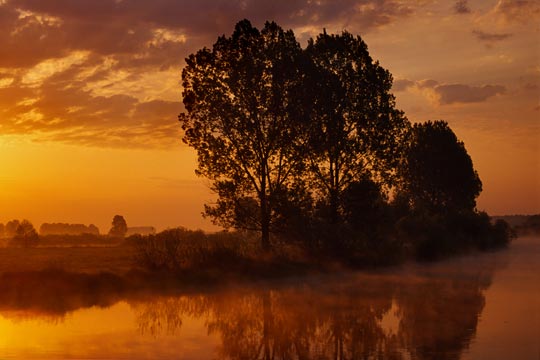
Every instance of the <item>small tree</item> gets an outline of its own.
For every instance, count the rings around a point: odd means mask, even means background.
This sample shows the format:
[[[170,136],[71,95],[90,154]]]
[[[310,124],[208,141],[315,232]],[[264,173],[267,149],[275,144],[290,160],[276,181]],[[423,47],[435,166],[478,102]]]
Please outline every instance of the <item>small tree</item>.
[[[95,235],[99,235],[99,228],[93,224],[90,224],[88,227],[88,233]]]
[[[109,232],[109,236],[114,237],[119,237],[123,238],[126,234],[128,229],[127,224],[123,216],[119,215],[115,215],[112,222],[112,226]]]
[[[472,161],[466,150],[463,142],[459,141],[446,122],[442,121],[429,121],[422,124],[415,124],[412,129],[409,141],[409,146],[405,154],[400,171],[401,185],[401,190],[409,200],[412,207],[418,211],[427,211],[433,213],[445,213],[449,211],[474,210],[476,206],[476,200],[482,189],[482,184],[478,175],[474,169]]]
[[[16,229],[15,234],[12,240],[12,244],[18,246],[27,247],[34,246],[39,242],[39,237],[33,225],[27,220],[22,220],[18,225]]]
[[[19,225],[20,225],[20,221],[15,219],[16,220],[12,220],[6,223],[4,230],[4,234],[6,238],[12,238],[16,235],[16,231]]]

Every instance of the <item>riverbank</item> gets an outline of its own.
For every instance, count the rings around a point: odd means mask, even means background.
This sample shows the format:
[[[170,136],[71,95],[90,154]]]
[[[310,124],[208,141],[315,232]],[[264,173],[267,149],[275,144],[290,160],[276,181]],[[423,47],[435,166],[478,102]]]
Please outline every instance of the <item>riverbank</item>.
[[[470,253],[429,263],[408,262],[393,266],[364,269],[360,271],[338,264],[294,263],[290,262],[278,264],[271,257],[265,262],[260,259],[256,266],[248,263],[238,264],[236,268],[187,269],[176,273],[146,271],[134,265],[136,250],[130,243],[122,243],[117,246],[21,248],[0,248],[0,309],[17,309],[24,312],[35,312],[52,316],[59,316],[81,308],[110,306],[125,299],[143,299],[154,296],[179,296],[204,292],[213,292],[236,287],[271,287],[286,283],[311,284],[325,282],[327,278],[358,276],[372,278],[380,275],[403,274],[410,277],[419,271],[427,275],[433,271],[440,274],[443,267],[450,277],[467,268],[476,268],[476,258],[483,258],[484,263],[488,263],[490,258],[497,260],[501,255],[491,255],[485,252]],[[517,240],[519,249],[538,246],[539,237],[522,237]],[[448,263],[459,264],[456,268],[447,266]],[[503,255],[512,249],[498,252]]]

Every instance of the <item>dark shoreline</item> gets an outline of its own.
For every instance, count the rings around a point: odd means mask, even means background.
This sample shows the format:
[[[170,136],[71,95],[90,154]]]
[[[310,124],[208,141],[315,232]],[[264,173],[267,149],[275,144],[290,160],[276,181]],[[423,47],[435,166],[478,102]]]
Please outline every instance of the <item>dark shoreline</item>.
[[[323,282],[327,279],[345,278],[352,276],[376,277],[382,273],[390,274],[407,266],[425,271],[433,266],[444,265],[444,261],[467,260],[468,257],[502,251],[504,249],[471,252],[447,257],[438,261],[426,262],[411,261],[392,265],[358,268],[347,267],[337,264],[322,266],[311,265],[300,267],[297,263],[295,268],[288,267],[276,272],[275,263],[270,263],[256,271],[223,271],[223,269],[189,270],[175,273],[146,271],[133,269],[125,273],[104,272],[86,273],[69,271],[52,267],[40,270],[18,271],[8,271],[0,273],[0,312],[16,310],[32,314],[55,317],[62,317],[69,313],[82,308],[97,307],[105,308],[126,300],[142,301],[155,296],[177,296],[210,293],[237,287],[254,288],[262,287],[267,288],[286,286],[303,286]]]

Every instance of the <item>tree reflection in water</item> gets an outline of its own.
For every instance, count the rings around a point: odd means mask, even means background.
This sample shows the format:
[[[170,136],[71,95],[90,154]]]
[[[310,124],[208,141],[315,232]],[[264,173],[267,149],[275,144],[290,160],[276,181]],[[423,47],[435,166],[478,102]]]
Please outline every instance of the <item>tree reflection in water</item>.
[[[97,307],[106,308],[120,301],[126,301],[133,307],[139,332],[157,337],[180,331],[186,318],[202,319],[209,333],[222,339],[218,354],[224,359],[459,359],[476,334],[479,316],[483,309],[485,300],[484,294],[497,268],[505,265],[495,257],[485,256],[482,261],[471,257],[428,265],[410,265],[403,270],[333,276],[311,277],[271,284],[222,289],[194,295],[164,295],[178,293],[179,289],[154,284],[147,288],[107,274],[94,275],[72,274],[60,271],[3,274],[0,278],[0,315],[5,318],[37,317],[62,320],[65,314],[84,308]],[[393,330],[389,331],[384,321],[390,312],[396,314]],[[197,339],[204,348],[206,338]]]
[[[151,302],[131,303],[137,314],[138,325],[141,332],[157,336],[161,333],[171,333],[181,328],[183,316],[203,318],[209,333],[220,335],[222,344],[219,352],[222,359],[448,359],[459,359],[475,334],[479,316],[484,306],[484,291],[490,284],[492,271],[479,270],[473,275],[468,268],[463,274],[425,273],[405,276],[365,275],[346,276],[319,282],[291,284],[284,286],[267,286],[260,288],[232,290],[206,295],[161,298]],[[381,320],[392,309],[397,309],[396,331],[388,331]]]

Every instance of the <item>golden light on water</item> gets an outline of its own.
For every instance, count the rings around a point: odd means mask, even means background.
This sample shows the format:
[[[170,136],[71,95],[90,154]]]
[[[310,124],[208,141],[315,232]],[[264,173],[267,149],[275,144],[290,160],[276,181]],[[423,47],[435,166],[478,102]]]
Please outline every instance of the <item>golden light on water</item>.
[[[210,291],[192,292],[182,295],[137,292],[131,295],[120,295],[112,288],[96,293],[70,285],[58,288],[61,292],[35,298],[29,296],[24,303],[11,302],[12,297],[4,293],[0,298],[0,352],[4,357],[24,359],[85,358],[119,358],[124,359],[169,358],[217,359],[264,352],[265,345],[277,355],[303,354],[309,358],[332,358],[336,351],[335,340],[339,342],[343,355],[356,350],[386,358],[400,354],[405,357],[429,357],[435,352],[441,356],[457,356],[461,359],[532,359],[536,356],[540,323],[537,285],[540,280],[537,261],[539,252],[538,237],[519,238],[507,251],[462,257],[429,264],[416,264],[378,271],[321,276],[315,280],[302,278],[263,285],[259,284],[229,285]]]

